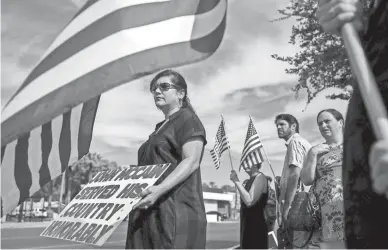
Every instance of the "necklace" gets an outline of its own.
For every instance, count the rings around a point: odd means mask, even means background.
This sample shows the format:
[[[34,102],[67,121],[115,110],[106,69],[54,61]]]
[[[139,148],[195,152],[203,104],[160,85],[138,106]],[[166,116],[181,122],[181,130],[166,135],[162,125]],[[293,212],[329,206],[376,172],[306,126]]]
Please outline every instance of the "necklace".
[[[156,135],[164,125],[168,123],[167,122],[170,120],[168,119],[166,119],[163,123],[155,132]]]
[[[341,144],[339,144],[331,146],[329,144],[329,147],[331,150],[336,149],[342,148],[342,144],[343,146],[342,142]]]

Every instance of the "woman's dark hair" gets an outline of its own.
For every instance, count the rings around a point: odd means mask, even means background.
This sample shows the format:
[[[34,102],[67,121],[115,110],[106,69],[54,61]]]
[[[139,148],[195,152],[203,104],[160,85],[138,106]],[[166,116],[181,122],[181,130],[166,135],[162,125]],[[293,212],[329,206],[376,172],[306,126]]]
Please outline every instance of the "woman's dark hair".
[[[344,121],[343,115],[338,111],[335,109],[325,109],[321,111],[320,111],[317,116],[317,121],[318,123],[318,119],[320,115],[324,112],[328,112],[328,113],[332,114],[337,121],[343,120]]]
[[[285,120],[289,125],[290,127],[293,123],[294,124],[296,125],[295,130],[296,133],[299,133],[299,123],[298,121],[293,115],[289,114],[280,114],[276,116],[275,120],[275,124],[276,124],[278,120]]]
[[[151,80],[150,87],[151,88],[156,82],[159,78],[164,77],[170,77],[172,83],[181,89],[185,91],[184,97],[182,100],[182,106],[183,108],[187,108],[194,112],[195,114],[195,111],[191,104],[189,99],[188,96],[187,84],[183,76],[174,70],[168,69],[162,71],[155,75],[155,77]]]
[[[345,121],[342,114],[338,111],[335,109],[325,109],[323,110],[322,110],[318,113],[317,118],[317,122],[318,124],[318,119],[320,115],[324,112],[327,112],[333,115],[334,118],[338,121],[342,120],[344,124],[345,122]],[[343,126],[343,130],[344,132],[344,128]]]

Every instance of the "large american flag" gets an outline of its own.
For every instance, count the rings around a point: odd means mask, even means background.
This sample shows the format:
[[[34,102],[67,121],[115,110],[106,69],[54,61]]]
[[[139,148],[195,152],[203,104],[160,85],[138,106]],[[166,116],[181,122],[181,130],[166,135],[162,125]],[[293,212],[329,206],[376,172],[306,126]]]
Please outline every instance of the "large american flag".
[[[88,153],[91,142],[94,122],[101,94],[115,87],[165,68],[175,67],[203,60],[212,55],[218,48],[223,38],[226,22],[227,4],[226,0],[89,0],[78,12],[49,47],[35,67],[6,105],[2,111],[1,135],[2,187],[2,204],[6,214],[53,179],[60,175],[70,165]]]
[[[264,160],[261,150],[263,147],[263,145],[257,132],[255,128],[251,118],[250,118],[246,137],[240,163],[240,170],[242,168],[246,170],[250,169],[254,165],[262,163]]]
[[[221,125],[219,125],[215,139],[215,143],[214,148],[210,150],[211,155],[216,169],[219,169],[220,165],[220,159],[223,152],[230,148],[229,142],[226,135],[223,117],[220,124]]]

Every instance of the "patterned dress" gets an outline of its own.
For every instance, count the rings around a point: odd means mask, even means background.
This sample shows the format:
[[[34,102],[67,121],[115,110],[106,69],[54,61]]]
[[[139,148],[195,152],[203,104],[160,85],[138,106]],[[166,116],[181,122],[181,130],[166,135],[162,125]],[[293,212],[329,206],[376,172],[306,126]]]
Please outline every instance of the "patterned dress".
[[[312,187],[312,191],[317,195],[321,208],[322,221],[321,228],[321,236],[323,241],[344,241],[344,215],[342,175],[342,166],[343,148],[341,144],[340,146],[332,148],[328,153],[325,153],[318,156],[317,165],[317,173],[315,185]]]

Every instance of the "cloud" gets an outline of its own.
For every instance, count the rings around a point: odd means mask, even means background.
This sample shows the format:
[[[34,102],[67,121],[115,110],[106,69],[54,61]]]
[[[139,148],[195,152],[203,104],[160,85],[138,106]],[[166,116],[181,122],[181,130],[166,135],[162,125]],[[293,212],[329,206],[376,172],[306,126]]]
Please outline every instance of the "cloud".
[[[59,0],[52,0],[48,1],[44,0],[22,1],[5,0],[1,2],[2,6],[1,14],[2,28],[2,32],[1,36],[2,40],[1,69],[2,106],[11,96],[22,83],[44,52],[56,36],[76,12],[77,8],[68,2]]]
[[[295,94],[291,89],[296,83],[296,77],[285,74],[286,64],[271,58],[271,54],[292,55],[299,49],[287,43],[290,33],[291,22],[268,23],[268,13],[274,12],[274,6],[273,1],[248,1],[254,5],[244,4],[236,6],[237,2],[233,0],[230,4],[230,15],[226,37],[218,51],[210,58],[199,63],[176,68],[187,79],[190,99],[205,127],[207,134],[208,143],[202,165],[203,181],[214,181],[220,185],[229,183],[230,161],[228,155],[224,155],[220,170],[215,170],[211,160],[209,151],[213,145],[213,139],[223,114],[226,121],[228,137],[231,144],[231,152],[233,164],[238,169],[242,149],[244,144],[249,117],[251,115],[265,146],[266,151],[276,175],[280,176],[285,152],[284,142],[277,137],[273,119],[277,113],[293,113],[300,121],[304,136],[310,141],[315,142],[321,139],[316,127],[315,117],[319,109],[331,104],[335,107],[343,104],[326,100],[323,95],[318,96],[304,112],[306,99],[302,92],[300,99],[295,99]],[[141,143],[145,141],[153,130],[156,123],[164,119],[162,114],[155,107],[148,90],[151,75],[140,80],[126,84],[108,92],[103,96],[95,128],[95,137],[101,141],[105,141],[111,147],[115,145],[127,148],[127,153],[135,158],[127,158],[130,163],[137,161],[136,152]],[[267,163],[262,170],[266,174],[273,175]],[[96,151],[101,148],[95,140],[92,146]],[[247,17],[249,21],[244,21],[242,17]],[[242,171],[241,176],[247,177]],[[261,5],[261,9],[256,6]]]
[[[288,65],[271,58],[271,54],[292,55],[299,49],[288,43],[293,21],[269,22],[278,16],[276,10],[287,4],[289,0],[262,0],[258,1],[246,0],[230,0],[228,8],[227,30],[221,46],[213,56],[204,61],[176,69],[185,77],[188,83],[189,96],[206,129],[208,142],[201,169],[203,180],[207,182],[214,181],[220,185],[229,184],[230,161],[228,154],[223,155],[221,168],[215,171],[209,152],[223,113],[226,122],[228,136],[231,143],[231,154],[234,167],[238,168],[240,154],[244,144],[249,117],[251,115],[262,140],[269,158],[276,174],[280,176],[285,149],[284,142],[277,137],[273,119],[277,113],[292,113],[299,119],[303,136],[313,143],[321,140],[315,122],[315,116],[320,109],[327,107],[334,107],[345,113],[346,102],[325,100],[324,94],[317,97],[304,112],[306,98],[303,94],[297,100],[291,89],[296,83],[296,77],[286,74],[284,70]],[[60,0],[33,0],[25,1],[3,0],[2,5],[2,84],[1,88],[2,106],[24,79],[54,38],[83,4],[83,0],[64,1]],[[91,151],[101,153],[104,157],[122,164],[137,164],[137,150],[153,131],[156,124],[164,119],[163,115],[155,106],[149,91],[149,82],[153,76],[147,76],[141,79],[128,83],[107,92],[102,95],[94,129]],[[265,174],[272,175],[268,163],[261,169]],[[240,172],[240,178],[247,178],[246,174]]]

